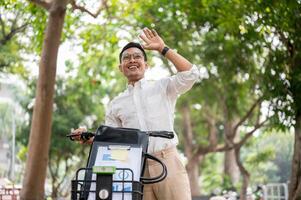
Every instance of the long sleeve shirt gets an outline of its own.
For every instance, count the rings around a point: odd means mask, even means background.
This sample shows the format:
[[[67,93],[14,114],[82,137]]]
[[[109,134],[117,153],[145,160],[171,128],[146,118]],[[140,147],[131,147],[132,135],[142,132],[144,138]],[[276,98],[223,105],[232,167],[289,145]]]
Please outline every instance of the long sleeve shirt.
[[[134,86],[128,85],[127,89],[114,98],[109,104],[106,114],[105,124],[109,126],[131,128],[135,128],[144,131],[173,131],[176,136],[172,139],[168,139],[156,137],[150,137],[149,141],[148,152],[153,153],[172,146],[176,146],[178,143],[178,138],[174,130],[174,117],[176,101],[179,96],[190,89],[199,77],[199,69],[194,65],[189,71],[182,71],[172,76],[155,81],[148,81],[143,78],[134,84]]]

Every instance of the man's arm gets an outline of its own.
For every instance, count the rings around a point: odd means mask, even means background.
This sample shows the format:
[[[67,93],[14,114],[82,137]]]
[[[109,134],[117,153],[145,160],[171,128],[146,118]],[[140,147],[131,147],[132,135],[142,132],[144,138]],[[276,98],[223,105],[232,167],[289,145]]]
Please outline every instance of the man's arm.
[[[161,54],[165,46],[166,46],[163,40],[158,34],[155,30],[151,30],[147,28],[144,28],[143,30],[143,34],[140,35],[140,37],[145,43],[143,46],[144,49],[151,50],[155,50],[159,52]],[[173,63],[176,68],[178,72],[187,71],[191,69],[192,68],[192,64],[185,58],[179,54],[175,51],[171,49],[169,49],[165,55],[166,58]]]
[[[187,71],[191,69],[192,68],[192,64],[185,58],[179,54],[175,51],[171,49],[169,49],[165,55],[166,58],[173,63],[176,68],[178,72]]]
[[[121,127],[122,125],[120,119],[119,119],[116,117],[115,116],[113,113],[112,104],[113,104],[112,101],[111,101],[108,106],[106,110],[105,119],[105,125],[115,127]]]

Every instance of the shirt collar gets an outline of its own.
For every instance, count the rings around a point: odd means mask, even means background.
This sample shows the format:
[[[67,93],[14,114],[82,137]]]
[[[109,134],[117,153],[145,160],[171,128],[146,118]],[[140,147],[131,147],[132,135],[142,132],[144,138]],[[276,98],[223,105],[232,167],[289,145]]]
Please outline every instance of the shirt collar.
[[[135,85],[137,88],[137,86],[141,88],[143,88],[145,85],[147,81],[144,76],[143,78],[136,82],[135,82],[134,86],[130,84],[127,84],[127,88],[129,91],[133,89]]]

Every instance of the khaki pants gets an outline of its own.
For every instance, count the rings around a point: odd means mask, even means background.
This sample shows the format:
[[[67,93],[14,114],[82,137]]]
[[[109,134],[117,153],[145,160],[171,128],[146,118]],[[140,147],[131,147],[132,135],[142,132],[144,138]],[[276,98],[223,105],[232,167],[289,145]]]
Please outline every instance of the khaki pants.
[[[191,200],[191,194],[189,181],[187,173],[185,168],[181,162],[176,147],[172,147],[155,153],[151,155],[153,155],[161,160],[167,167],[167,177],[162,181],[158,183],[152,184],[146,184],[144,187],[143,200]],[[159,175],[162,171],[161,165],[154,161],[148,159],[144,175],[146,177],[153,177]]]

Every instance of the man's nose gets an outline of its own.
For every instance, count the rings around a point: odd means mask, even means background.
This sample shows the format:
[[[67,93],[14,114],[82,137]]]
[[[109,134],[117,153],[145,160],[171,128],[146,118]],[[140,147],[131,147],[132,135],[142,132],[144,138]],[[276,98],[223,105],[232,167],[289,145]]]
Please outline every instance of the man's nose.
[[[135,61],[134,56],[130,56],[130,62],[131,62]]]

